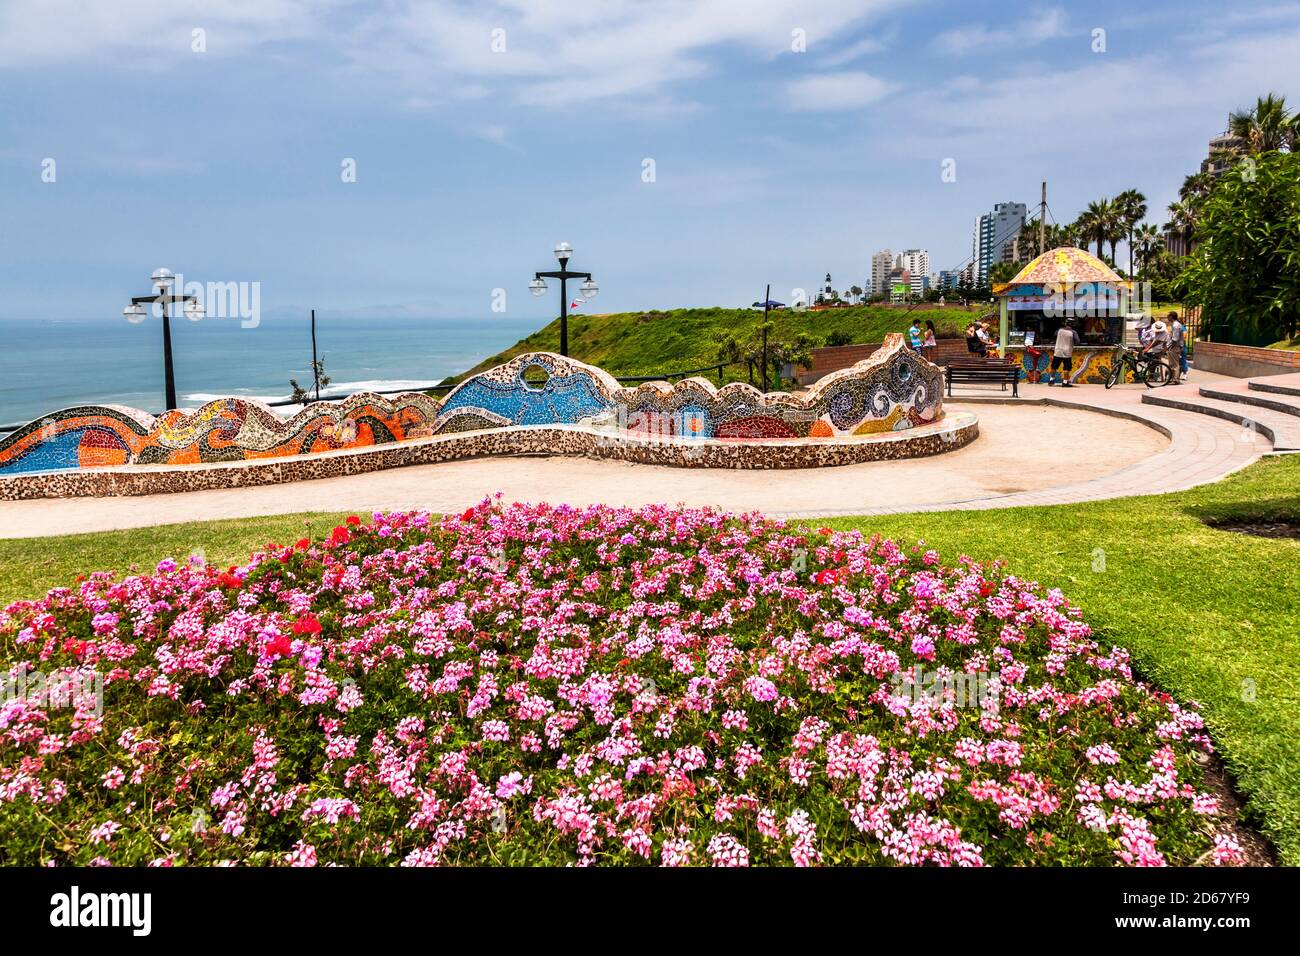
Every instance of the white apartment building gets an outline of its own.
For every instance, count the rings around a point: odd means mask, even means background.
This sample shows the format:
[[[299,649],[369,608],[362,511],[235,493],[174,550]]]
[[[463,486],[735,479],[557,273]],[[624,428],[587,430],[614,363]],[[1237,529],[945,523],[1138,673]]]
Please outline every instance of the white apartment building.
[[[924,295],[929,284],[928,278],[930,273],[928,251],[921,249],[912,249],[901,252],[895,265],[908,271],[911,278],[911,290],[914,296],[920,297]]]

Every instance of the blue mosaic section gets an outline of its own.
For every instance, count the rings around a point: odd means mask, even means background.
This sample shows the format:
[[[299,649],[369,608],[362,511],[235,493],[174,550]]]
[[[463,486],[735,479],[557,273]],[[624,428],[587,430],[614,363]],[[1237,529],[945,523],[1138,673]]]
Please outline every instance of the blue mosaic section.
[[[37,444],[24,454],[0,466],[0,475],[5,475],[41,471],[66,469],[79,467],[79,449],[85,429],[77,429],[59,433]]]
[[[520,379],[513,382],[499,382],[480,377],[470,380],[450,395],[441,410],[443,417],[460,409],[467,410],[482,409],[504,417],[516,425],[573,424],[583,419],[609,411],[613,405],[600,391],[588,375],[552,376],[541,388],[530,387]]]

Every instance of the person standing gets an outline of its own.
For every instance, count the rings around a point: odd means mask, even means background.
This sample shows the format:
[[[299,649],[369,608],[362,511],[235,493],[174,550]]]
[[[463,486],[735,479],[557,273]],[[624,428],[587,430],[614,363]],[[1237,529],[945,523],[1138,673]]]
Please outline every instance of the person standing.
[[[1146,343],[1141,351],[1149,357],[1168,367],[1171,380],[1177,370],[1176,358],[1171,345],[1171,335],[1168,327],[1162,320],[1156,320],[1150,329],[1150,333]]]
[[[921,320],[916,317],[908,331],[909,341],[910,348],[919,353],[922,351],[923,343],[923,334],[921,326]]]
[[[1057,333],[1055,341],[1049,376],[1048,385],[1054,384],[1057,374],[1061,376],[1061,387],[1073,387],[1070,377],[1072,373],[1073,361],[1073,351],[1076,345],[1081,344],[1078,333],[1073,327],[1071,320],[1067,319],[1063,323]]]
[[[1170,384],[1181,384],[1183,378],[1188,371],[1186,333],[1186,328],[1175,311],[1170,311],[1166,320],[1170,330],[1171,347],[1177,360],[1176,365],[1177,375],[1173,375],[1175,366],[1171,365],[1171,375]]]
[[[928,361],[933,361],[935,351],[937,347],[937,332],[932,320],[926,320],[926,327],[924,336],[923,351],[924,356]]]

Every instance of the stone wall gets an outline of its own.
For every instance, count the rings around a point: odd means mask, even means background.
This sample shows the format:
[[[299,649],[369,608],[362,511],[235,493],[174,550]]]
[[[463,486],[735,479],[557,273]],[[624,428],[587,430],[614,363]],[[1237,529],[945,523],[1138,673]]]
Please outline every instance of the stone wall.
[[[959,412],[929,425],[862,438],[823,438],[798,441],[662,438],[585,425],[512,426],[473,432],[450,433],[392,444],[286,457],[210,464],[170,466],[116,466],[0,476],[0,500],[64,497],[130,496],[244,487],[343,476],[472,457],[516,455],[567,455],[681,467],[756,469],[810,468],[927,456],[961,448],[978,436],[978,423],[973,413]]]

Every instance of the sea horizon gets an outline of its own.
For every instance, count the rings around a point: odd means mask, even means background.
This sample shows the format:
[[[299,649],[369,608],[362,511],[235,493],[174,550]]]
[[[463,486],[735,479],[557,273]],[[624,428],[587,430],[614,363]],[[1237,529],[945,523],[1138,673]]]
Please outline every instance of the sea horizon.
[[[161,322],[154,318],[137,325],[119,319],[0,318],[0,335],[5,359],[0,384],[0,425],[24,424],[61,409],[83,404],[124,405],[158,415],[165,403]],[[321,394],[344,395],[364,391],[428,388],[518,341],[545,323],[545,319],[492,317],[488,318],[317,318],[317,347],[331,381]],[[255,328],[244,328],[236,319],[172,320],[172,347],[178,405],[192,410],[211,400],[233,397],[270,403],[292,398],[291,377],[304,387],[310,387],[311,336],[309,319],[263,318]],[[277,408],[278,414],[293,415],[295,406]]]

